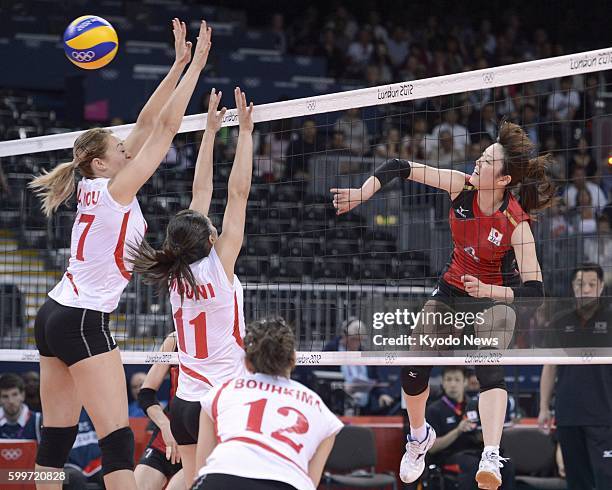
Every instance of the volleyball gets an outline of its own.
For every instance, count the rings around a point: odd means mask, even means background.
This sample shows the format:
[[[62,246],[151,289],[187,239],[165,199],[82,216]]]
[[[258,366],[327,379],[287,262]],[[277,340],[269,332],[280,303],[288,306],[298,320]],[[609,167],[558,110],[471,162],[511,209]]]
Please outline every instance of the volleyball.
[[[80,16],[70,23],[64,33],[63,37],[65,54],[72,63],[81,68],[91,70],[102,68],[112,61],[118,51],[118,36],[112,25],[103,18],[92,15]]]

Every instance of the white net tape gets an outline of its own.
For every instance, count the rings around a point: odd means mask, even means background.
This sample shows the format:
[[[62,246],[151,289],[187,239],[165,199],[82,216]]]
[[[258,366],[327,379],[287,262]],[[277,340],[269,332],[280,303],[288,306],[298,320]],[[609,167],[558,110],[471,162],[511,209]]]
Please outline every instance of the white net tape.
[[[603,49],[473,71],[342,92],[292,100],[258,105],[254,107],[254,123],[263,122],[364,107],[368,107],[496,87],[606,70],[612,68],[612,47]],[[82,131],[0,142],[0,157],[71,148]],[[197,114],[184,117],[179,133],[203,130],[206,125],[206,114]],[[223,126],[236,126],[238,123],[236,109],[229,109],[224,119]],[[133,124],[111,127],[116,136],[125,137],[132,130]]]
[[[380,366],[407,365],[432,365],[436,366],[457,365],[533,365],[554,364],[565,365],[588,364],[612,364],[612,349],[594,349],[535,349],[526,354],[524,350],[509,349],[502,352],[495,350],[459,351],[447,352],[443,355],[432,356],[417,352],[403,352],[399,351],[387,352],[330,352],[326,351],[316,352],[298,352],[296,364],[304,366],[347,365],[376,365]],[[178,364],[178,353],[121,351],[123,364]],[[39,355],[37,350],[0,349],[0,360],[12,362],[39,362]]]

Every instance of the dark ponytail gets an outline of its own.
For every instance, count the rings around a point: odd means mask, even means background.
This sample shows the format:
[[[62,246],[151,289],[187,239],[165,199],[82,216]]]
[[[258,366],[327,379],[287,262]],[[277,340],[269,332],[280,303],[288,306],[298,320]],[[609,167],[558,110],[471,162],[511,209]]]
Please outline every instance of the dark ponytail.
[[[552,161],[551,153],[533,157],[535,146],[521,127],[511,122],[503,121],[499,131],[498,142],[504,149],[504,165],[502,171],[502,175],[510,175],[512,179],[509,186],[517,189],[519,202],[526,213],[533,214],[551,205],[557,189],[547,173],[547,167]]]
[[[155,285],[161,295],[165,294],[169,287],[175,287],[182,300],[188,291],[192,291],[197,300],[200,296],[198,287],[190,265],[208,255],[212,247],[209,238],[214,229],[209,219],[196,211],[185,210],[178,213],[169,222],[164,243],[161,250],[154,249],[144,238],[137,248],[129,246],[132,257],[129,261],[133,264],[133,271],[142,274],[144,284]]]
[[[244,341],[246,358],[253,367],[255,372],[277,376],[287,376],[287,371],[294,367],[295,359],[295,337],[291,328],[281,316],[252,322],[247,326]]]

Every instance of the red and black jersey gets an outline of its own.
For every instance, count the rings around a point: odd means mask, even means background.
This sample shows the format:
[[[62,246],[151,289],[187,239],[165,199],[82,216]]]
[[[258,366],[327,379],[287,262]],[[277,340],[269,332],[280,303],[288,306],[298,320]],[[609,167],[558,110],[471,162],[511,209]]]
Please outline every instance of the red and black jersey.
[[[460,277],[467,274],[474,276],[484,283],[494,285],[515,286],[521,283],[511,242],[511,235],[520,222],[529,220],[529,215],[525,213],[518,202],[510,192],[506,192],[502,206],[493,214],[489,216],[481,213],[477,200],[478,190],[467,182],[470,176],[466,176],[466,183],[462,192],[453,200],[449,215],[449,220],[453,242],[453,250],[450,261],[443,274],[443,280],[454,287],[465,290]]]
[[[179,370],[178,366],[170,366],[170,392],[168,404],[164,411],[167,416],[168,411],[169,413],[170,404],[175,395],[178,383],[178,376]],[[158,427],[155,427],[151,438],[149,442],[148,447],[156,449],[164,454],[165,454],[166,450],[166,445],[163,439],[161,431]]]

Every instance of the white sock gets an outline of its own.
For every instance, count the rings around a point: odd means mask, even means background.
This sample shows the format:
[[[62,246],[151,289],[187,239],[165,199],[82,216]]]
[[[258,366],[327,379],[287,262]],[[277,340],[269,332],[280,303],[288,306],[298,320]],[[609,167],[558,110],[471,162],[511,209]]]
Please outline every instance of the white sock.
[[[427,433],[426,424],[423,424],[421,427],[417,428],[411,426],[410,429],[410,433],[411,437],[419,442],[421,442],[425,440]]]
[[[497,453],[495,454],[499,455],[499,445],[495,446],[485,446],[483,452],[483,453],[492,452]]]

